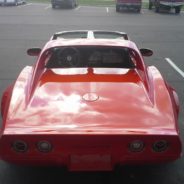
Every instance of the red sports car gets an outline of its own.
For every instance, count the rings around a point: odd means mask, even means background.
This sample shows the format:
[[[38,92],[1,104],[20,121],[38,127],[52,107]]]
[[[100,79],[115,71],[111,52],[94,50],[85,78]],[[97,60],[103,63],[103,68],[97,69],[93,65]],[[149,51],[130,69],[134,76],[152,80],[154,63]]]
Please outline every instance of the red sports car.
[[[24,68],[13,85],[7,88],[2,96],[1,109],[3,124],[1,131],[0,146],[0,158],[6,161],[19,164],[44,165],[58,165],[67,167],[70,170],[84,170],[88,171],[99,170],[112,170],[116,165],[133,164],[158,163],[172,161],[179,158],[181,154],[181,144],[178,127],[178,120],[179,104],[177,95],[174,89],[165,82],[160,73],[154,66],[145,66],[143,56],[150,56],[154,53],[148,49],[138,49],[134,42],[129,40],[127,35],[121,32],[99,31],[87,31],[73,31],[56,33],[44,47],[43,49],[33,48],[28,50],[28,54],[34,56],[38,56],[37,63],[33,66],[28,66]]]

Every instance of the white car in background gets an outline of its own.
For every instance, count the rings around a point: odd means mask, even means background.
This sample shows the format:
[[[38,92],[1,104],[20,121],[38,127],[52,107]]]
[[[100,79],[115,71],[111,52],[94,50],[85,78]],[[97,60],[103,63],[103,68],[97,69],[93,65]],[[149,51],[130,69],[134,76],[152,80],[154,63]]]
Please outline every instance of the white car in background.
[[[15,5],[16,6],[21,4],[25,4],[26,2],[26,0],[0,0],[0,4],[1,6],[10,5]]]

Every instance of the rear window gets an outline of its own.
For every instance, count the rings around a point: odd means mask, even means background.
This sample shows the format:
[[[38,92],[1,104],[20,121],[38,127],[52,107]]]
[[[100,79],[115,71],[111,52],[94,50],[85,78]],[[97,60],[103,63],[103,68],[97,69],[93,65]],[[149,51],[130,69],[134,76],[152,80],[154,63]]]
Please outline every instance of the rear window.
[[[126,40],[128,40],[128,38],[126,34],[125,35],[114,32],[106,32],[98,31],[94,31],[94,37],[97,39],[113,39],[122,38]]]
[[[105,68],[133,68],[134,66],[133,61],[132,63],[128,48],[111,47],[87,46],[83,47],[79,46],[81,47],[65,47],[53,48],[51,52],[52,52],[51,56],[46,65],[47,68],[79,68],[86,67]]]
[[[57,38],[72,39],[83,38],[87,38],[87,32],[80,31],[82,32],[68,32],[62,33],[62,34],[57,36]]]

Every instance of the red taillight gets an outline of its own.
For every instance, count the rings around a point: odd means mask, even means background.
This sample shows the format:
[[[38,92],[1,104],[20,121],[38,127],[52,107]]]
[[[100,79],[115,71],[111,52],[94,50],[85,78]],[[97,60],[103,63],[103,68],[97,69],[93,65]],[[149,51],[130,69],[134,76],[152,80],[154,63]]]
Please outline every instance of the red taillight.
[[[28,146],[27,143],[21,140],[17,140],[13,142],[12,146],[14,150],[14,151],[18,152],[22,152],[23,153],[27,151],[28,150]]]
[[[52,150],[52,146],[51,143],[50,143],[47,141],[41,141],[37,143],[37,147],[40,152],[45,152],[46,153],[51,151]]]
[[[144,147],[144,143],[143,142],[139,140],[134,140],[136,141],[132,141],[129,145],[129,150],[133,152],[139,152],[143,151]]]

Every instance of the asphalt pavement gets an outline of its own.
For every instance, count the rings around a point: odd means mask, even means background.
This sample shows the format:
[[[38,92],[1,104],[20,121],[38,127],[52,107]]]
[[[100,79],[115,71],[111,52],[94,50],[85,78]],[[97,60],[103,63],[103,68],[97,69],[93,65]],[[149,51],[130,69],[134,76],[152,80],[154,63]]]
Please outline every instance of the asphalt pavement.
[[[140,48],[148,47],[154,51],[154,55],[149,58],[145,58],[146,65],[155,65],[160,71],[169,84],[175,88],[179,96],[180,102],[180,110],[179,124],[182,141],[184,139],[184,78],[183,74],[184,68],[184,15],[183,11],[180,15],[175,15],[174,12],[164,12],[157,14],[152,10],[143,9],[140,14],[132,12],[126,12],[116,13],[115,7],[101,7],[79,6],[75,9],[52,9],[50,4],[29,3],[25,5],[14,7],[0,7],[0,94],[2,95],[4,89],[15,80],[23,67],[27,65],[34,65],[36,58],[27,56],[26,49],[33,47],[42,47],[52,34],[59,31],[68,30],[90,29],[111,30],[127,32],[131,40],[135,41]],[[125,166],[112,172],[68,172],[64,169],[53,167],[36,167],[16,166],[0,161],[0,184],[33,184],[42,183],[47,184],[52,183],[75,184],[73,183],[82,184],[144,184],[184,184],[184,157],[171,163],[160,165],[132,166]],[[168,62],[168,58],[174,64],[173,66]]]

